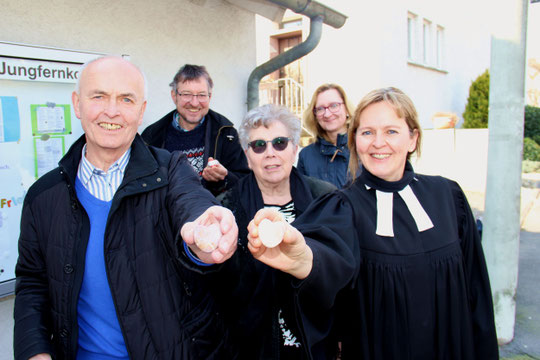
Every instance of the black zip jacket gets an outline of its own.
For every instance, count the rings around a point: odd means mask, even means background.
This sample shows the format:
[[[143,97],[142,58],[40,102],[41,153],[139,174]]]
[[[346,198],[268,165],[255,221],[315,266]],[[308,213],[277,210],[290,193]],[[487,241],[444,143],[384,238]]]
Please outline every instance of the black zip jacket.
[[[215,195],[216,195],[229,188],[240,178],[249,173],[249,169],[246,157],[240,145],[238,138],[238,134],[232,123],[225,117],[209,108],[209,113],[205,116],[206,126],[206,131],[204,145],[205,147],[203,160],[205,168],[209,157],[216,159],[229,171],[224,181],[216,182],[210,182],[202,181],[203,185]],[[175,109],[153,124],[149,125],[141,134],[142,137],[148,145],[163,148],[165,142],[167,129],[173,120],[176,109]]]
[[[230,331],[232,344],[238,349],[238,360],[278,360],[286,356],[279,349],[283,339],[277,314],[280,309],[287,313],[287,325],[302,345],[297,360],[310,359],[303,334],[298,331],[300,327],[295,324],[294,304],[295,300],[291,283],[297,283],[293,277],[272,268],[255,259],[247,247],[247,226],[258,210],[265,206],[253,172],[239,181],[235,186],[218,197],[224,207],[229,208],[235,216],[239,230],[238,248],[233,256],[223,264],[223,269],[211,276],[215,282],[212,287]],[[290,189],[297,217],[304,212],[315,198],[336,190],[336,187],[328,182],[302,175],[293,167],[290,176]]]
[[[186,269],[183,263],[192,266],[181,250],[180,228],[185,222],[193,220],[216,201],[203,187],[185,156],[146,146],[138,134],[132,145],[130,158],[123,181],[114,196],[106,226],[104,247],[106,271],[117,315],[129,355],[131,359],[228,359],[226,333],[205,285],[204,275]],[[25,198],[22,215],[16,278],[14,349],[15,359],[26,359],[39,353],[49,353],[56,359],[74,359],[76,355],[78,331],[77,318],[77,303],[85,266],[85,255],[90,229],[89,218],[76,195],[74,186],[84,140],[84,134],[70,149],[57,168],[40,178],[29,190]]]

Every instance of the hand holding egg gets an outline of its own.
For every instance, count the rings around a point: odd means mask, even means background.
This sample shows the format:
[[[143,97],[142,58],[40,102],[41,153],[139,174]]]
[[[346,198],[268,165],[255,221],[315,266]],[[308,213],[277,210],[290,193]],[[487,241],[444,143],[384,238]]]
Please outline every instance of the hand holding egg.
[[[210,264],[223,262],[232,256],[236,249],[238,236],[238,228],[234,216],[230,210],[220,206],[213,206],[209,208],[194,221],[185,223],[181,228],[180,233],[183,240],[189,248],[191,253],[201,261]]]
[[[313,263],[313,254],[310,247],[306,243],[302,234],[296,229],[285,221],[280,213],[276,209],[263,208],[257,212],[255,216],[248,226],[248,247],[254,258],[274,268],[290,274],[300,279],[307,277],[311,271]]]
[[[203,252],[210,253],[218,247],[219,241],[222,235],[219,223],[213,215],[209,215],[203,224],[196,224],[194,228],[194,242]]]

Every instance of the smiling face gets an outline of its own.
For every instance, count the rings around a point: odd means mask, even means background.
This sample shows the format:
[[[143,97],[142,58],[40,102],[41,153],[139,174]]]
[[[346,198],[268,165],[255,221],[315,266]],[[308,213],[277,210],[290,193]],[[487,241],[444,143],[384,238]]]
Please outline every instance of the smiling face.
[[[273,187],[287,183],[295,160],[298,146],[290,142],[284,150],[280,151],[275,150],[270,141],[278,137],[288,137],[290,136],[285,125],[278,121],[273,121],[268,128],[263,126],[250,130],[249,135],[249,141],[260,140],[267,140],[265,152],[258,154],[250,147],[245,151],[250,169],[253,171],[258,182],[264,186]]]
[[[87,141],[87,159],[95,166],[108,170],[104,164],[111,164],[123,155],[129,148],[143,119],[146,103],[144,96],[144,78],[138,69],[130,63],[120,58],[103,58],[91,63],[83,70],[79,83],[79,92],[73,92],[72,99],[76,116],[80,119]]]
[[[208,113],[209,109],[210,98],[206,101],[201,102],[197,96],[193,96],[191,100],[185,101],[179,94],[206,94],[210,95],[210,90],[207,80],[202,76],[191,81],[181,82],[177,83],[177,90],[172,89],[171,94],[172,99],[175,104],[180,117],[179,118],[180,126],[186,130],[192,130],[198,125],[204,116]]]
[[[316,101],[315,108],[322,107],[328,108],[320,115],[316,115],[317,122],[320,126],[328,135],[333,140],[339,134],[345,133],[347,129],[346,123],[347,119],[347,110],[343,100],[339,92],[335,89],[329,89],[319,94]],[[329,106],[334,103],[340,104],[336,113],[332,113]]]
[[[367,106],[360,115],[359,120],[359,126],[356,132],[355,142],[358,156],[363,166],[372,174],[386,181],[397,181],[402,178],[408,153],[415,150],[419,131],[415,130],[411,133],[405,119],[398,117],[393,107],[385,101],[381,101]]]

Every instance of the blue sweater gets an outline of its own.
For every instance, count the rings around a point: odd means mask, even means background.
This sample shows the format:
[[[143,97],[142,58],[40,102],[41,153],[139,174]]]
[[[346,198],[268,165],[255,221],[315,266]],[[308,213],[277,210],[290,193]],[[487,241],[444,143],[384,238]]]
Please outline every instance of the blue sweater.
[[[77,360],[106,360],[129,359],[110,290],[105,267],[104,251],[104,238],[106,224],[112,201],[106,202],[98,199],[91,195],[77,177],[76,182],[77,196],[88,214],[90,221],[90,234],[86,251],[85,269],[82,286],[79,294],[77,318],[79,326]]]

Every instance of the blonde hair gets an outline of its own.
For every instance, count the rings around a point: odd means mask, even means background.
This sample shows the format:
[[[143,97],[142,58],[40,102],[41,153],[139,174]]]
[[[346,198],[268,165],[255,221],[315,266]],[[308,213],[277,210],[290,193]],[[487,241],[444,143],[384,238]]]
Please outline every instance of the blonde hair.
[[[334,89],[338,91],[343,101],[346,110],[347,118],[346,124],[348,128],[350,123],[350,118],[354,111],[354,106],[350,102],[347,97],[345,92],[341,86],[334,84],[328,83],[330,84],[324,84],[318,87],[315,91],[312,97],[311,101],[309,105],[304,112],[303,117],[303,123],[305,128],[315,137],[321,137],[326,140],[331,142],[326,133],[320,126],[318,122],[314,113],[314,110],[316,106],[317,100],[318,95],[326,91]]]
[[[422,133],[418,118],[417,112],[411,99],[402,91],[393,87],[388,87],[371,91],[361,100],[356,109],[350,126],[348,132],[348,146],[350,151],[349,170],[352,179],[356,178],[359,167],[359,159],[356,146],[356,132],[360,125],[360,117],[363,111],[370,105],[384,101],[393,107],[398,117],[404,118],[409,129],[411,136],[416,129],[418,135],[415,150],[407,154],[407,160],[409,160],[412,154],[416,152],[419,157],[421,150],[421,143]]]

